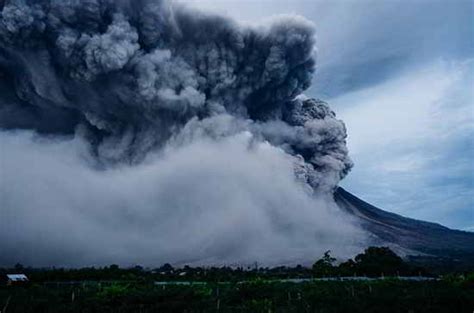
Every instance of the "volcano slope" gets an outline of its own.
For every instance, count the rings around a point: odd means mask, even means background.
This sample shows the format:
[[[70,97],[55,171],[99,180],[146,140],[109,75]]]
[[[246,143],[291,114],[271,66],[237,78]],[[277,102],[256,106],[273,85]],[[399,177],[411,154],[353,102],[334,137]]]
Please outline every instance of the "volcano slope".
[[[334,193],[335,201],[342,210],[355,217],[366,231],[370,233],[377,245],[388,245],[400,254],[415,262],[432,265],[436,267],[446,267],[455,266],[460,269],[474,269],[474,233],[451,229],[438,224],[409,218],[382,210],[364,201],[339,186]]]

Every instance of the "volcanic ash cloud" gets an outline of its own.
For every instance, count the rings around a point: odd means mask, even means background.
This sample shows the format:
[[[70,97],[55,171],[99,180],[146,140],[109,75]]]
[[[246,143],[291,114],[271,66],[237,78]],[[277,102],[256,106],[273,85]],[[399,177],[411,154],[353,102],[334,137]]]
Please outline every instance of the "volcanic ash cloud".
[[[30,1],[7,1],[0,14],[0,73],[1,221],[0,263],[7,264],[18,261],[34,265],[77,265],[114,263],[155,265],[162,262],[213,264],[250,262],[283,263],[311,261],[328,248],[344,256],[355,251],[364,239],[364,234],[333,204],[332,191],[353,166],[347,152],[345,127],[325,103],[301,95],[309,86],[315,68],[314,31],[311,23],[299,17],[281,17],[257,28],[243,27],[226,18],[199,12],[164,1],[54,0]]]

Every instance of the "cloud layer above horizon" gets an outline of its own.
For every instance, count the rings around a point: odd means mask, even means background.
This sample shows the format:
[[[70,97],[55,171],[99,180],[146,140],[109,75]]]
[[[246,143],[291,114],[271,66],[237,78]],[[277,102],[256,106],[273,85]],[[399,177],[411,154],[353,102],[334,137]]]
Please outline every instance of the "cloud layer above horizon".
[[[127,166],[101,171],[91,168],[88,161],[87,143],[78,138],[48,139],[24,131],[15,133],[3,133],[0,137],[2,149],[2,177],[9,179],[2,183],[2,226],[0,230],[2,253],[0,264],[10,265],[20,261],[24,264],[40,266],[79,266],[112,264],[156,266],[166,262],[177,264],[210,264],[243,265],[257,262],[268,265],[305,263],[318,257],[326,250],[332,249],[335,255],[345,256],[357,253],[366,237],[349,218],[337,209],[331,200],[322,196],[316,197],[301,185],[295,182],[292,158],[282,150],[265,143],[253,142],[251,133],[242,133],[217,140],[200,138],[185,146],[171,147],[159,155],[151,155],[143,164],[132,167]]]

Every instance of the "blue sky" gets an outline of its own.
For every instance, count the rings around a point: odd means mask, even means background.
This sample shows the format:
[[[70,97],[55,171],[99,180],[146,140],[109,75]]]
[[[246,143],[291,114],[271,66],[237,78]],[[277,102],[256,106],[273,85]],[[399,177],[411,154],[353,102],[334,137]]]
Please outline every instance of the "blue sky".
[[[441,223],[449,227],[474,230],[474,2],[457,0],[448,1],[406,0],[374,1],[336,0],[326,1],[304,0],[178,0],[190,5],[225,14],[245,23],[257,24],[275,14],[301,14],[314,23],[317,31],[318,66],[313,85],[305,94],[328,101],[341,119],[345,121],[349,134],[348,143],[355,166],[353,170],[341,185],[362,198],[381,208],[407,216]]]

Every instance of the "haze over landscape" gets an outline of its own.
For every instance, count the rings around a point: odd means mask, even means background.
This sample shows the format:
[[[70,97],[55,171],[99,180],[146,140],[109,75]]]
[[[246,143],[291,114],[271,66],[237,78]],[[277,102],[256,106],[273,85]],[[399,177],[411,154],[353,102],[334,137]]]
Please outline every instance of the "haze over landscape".
[[[466,230],[474,227],[474,166],[473,55],[472,2],[457,1],[453,6],[421,2],[366,2],[329,6],[327,2],[295,1],[290,8],[286,1],[236,2],[129,0],[40,1],[10,0],[2,7],[0,25],[0,203],[1,207],[0,236],[0,265],[21,262],[36,266],[78,266],[112,264],[248,264],[255,262],[271,265],[309,263],[330,249],[338,257],[349,257],[372,244],[398,241],[387,241],[385,223],[396,223],[404,232],[417,230],[416,222],[381,214],[337,188],[340,184],[352,192],[389,211]],[[473,237],[428,224],[419,224],[440,238],[458,238],[461,246]],[[404,252],[424,246],[432,250],[436,240],[422,238],[400,247]]]

